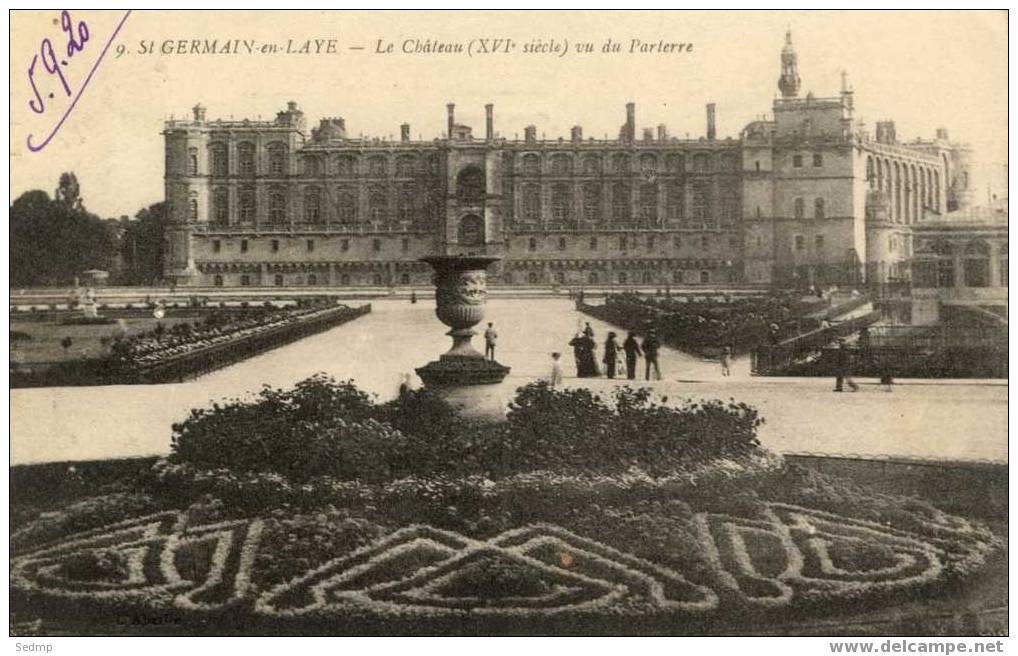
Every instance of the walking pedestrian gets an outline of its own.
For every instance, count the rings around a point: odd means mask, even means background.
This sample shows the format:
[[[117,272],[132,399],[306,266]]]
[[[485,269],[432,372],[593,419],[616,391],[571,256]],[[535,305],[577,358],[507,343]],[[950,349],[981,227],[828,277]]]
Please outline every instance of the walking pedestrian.
[[[845,340],[841,339],[838,342],[839,345],[835,353],[836,379],[835,392],[843,392],[844,384],[847,384],[852,392],[858,391],[858,386],[852,378],[850,370],[851,366],[850,361],[851,355],[848,350]]]
[[[621,348],[617,342],[615,332],[609,332],[604,347],[603,362],[606,368],[606,374],[609,379],[614,379],[616,371],[616,366],[618,358],[618,354]]]
[[[722,350],[720,356],[720,360],[722,376],[726,377],[730,376],[730,361],[732,354],[732,347],[727,345]]]
[[[558,352],[554,352],[551,354],[552,360],[552,364],[550,378],[550,386],[553,388],[561,387],[563,380],[563,375],[560,360],[562,354]]]
[[[636,376],[637,359],[642,355],[642,351],[637,341],[633,332],[629,331],[626,339],[622,347],[625,354],[627,377],[630,380],[634,380]]]
[[[654,369],[656,380],[661,380],[661,374],[658,359],[660,344],[654,328],[651,328],[643,341],[642,348],[645,360],[645,380],[651,380],[651,369]]]
[[[498,335],[497,334],[493,327],[493,323],[489,322],[484,333],[485,345],[485,356],[488,360],[495,361],[495,348]]]

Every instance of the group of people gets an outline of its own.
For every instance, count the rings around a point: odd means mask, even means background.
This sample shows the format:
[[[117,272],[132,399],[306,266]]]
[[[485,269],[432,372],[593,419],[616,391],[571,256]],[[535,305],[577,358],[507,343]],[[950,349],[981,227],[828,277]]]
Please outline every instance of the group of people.
[[[604,342],[600,364],[604,364],[604,374],[610,379],[614,379],[620,373],[620,366],[624,361],[626,377],[631,380],[636,379],[638,359],[642,357],[645,362],[645,380],[651,380],[652,372],[655,380],[661,380],[659,357],[661,343],[653,328],[640,343],[633,332],[629,332],[625,340],[620,345],[617,333],[609,331]],[[573,350],[577,376],[583,378],[600,377],[602,373],[597,358],[597,344],[592,326],[588,321],[569,343]],[[560,384],[562,375],[560,363],[561,353],[552,353],[553,360],[552,385]]]

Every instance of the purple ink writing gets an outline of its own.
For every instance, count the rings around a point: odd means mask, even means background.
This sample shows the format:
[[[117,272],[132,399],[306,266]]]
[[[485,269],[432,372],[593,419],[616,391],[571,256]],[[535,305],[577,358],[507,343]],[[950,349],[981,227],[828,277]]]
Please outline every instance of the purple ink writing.
[[[81,85],[75,92],[64,71],[73,63],[75,55],[83,52],[90,38],[89,28],[85,20],[75,21],[66,9],[60,13],[60,26],[66,37],[66,45],[59,56],[51,38],[45,38],[41,41],[38,53],[33,56],[27,71],[32,96],[28,101],[30,109],[37,114],[46,114],[47,104],[39,87],[41,72],[45,71],[50,76],[41,78],[52,84],[58,81],[66,98],[71,98],[70,104],[45,138],[40,143],[35,143],[31,134],[27,139],[27,145],[30,151],[37,152],[45,147],[57,133],[73,110],[105,56],[110,46],[120,31],[131,11],[126,11],[109,37]],[[55,94],[51,92],[45,95],[50,100],[55,100]],[[41,62],[42,71],[38,67]]]

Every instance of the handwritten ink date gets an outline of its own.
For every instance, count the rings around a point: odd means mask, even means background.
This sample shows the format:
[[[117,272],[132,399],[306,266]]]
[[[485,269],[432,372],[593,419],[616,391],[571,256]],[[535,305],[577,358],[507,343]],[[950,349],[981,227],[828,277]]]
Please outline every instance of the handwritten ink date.
[[[31,134],[27,139],[27,146],[33,153],[41,150],[51,141],[73,110],[82,94],[89,84],[111,45],[131,12],[126,11],[79,85],[73,85],[68,74],[75,68],[83,68],[75,64],[91,54],[94,48],[88,47],[92,36],[88,23],[84,20],[76,20],[67,9],[60,12],[59,24],[62,32],[59,37],[42,39],[37,52],[33,56],[27,70],[28,83],[30,90],[29,107],[37,115],[48,116],[52,105],[58,105],[70,98],[69,104],[43,140],[37,143]],[[57,88],[56,92],[43,92],[44,88]],[[62,90],[63,95],[58,101],[57,94]]]

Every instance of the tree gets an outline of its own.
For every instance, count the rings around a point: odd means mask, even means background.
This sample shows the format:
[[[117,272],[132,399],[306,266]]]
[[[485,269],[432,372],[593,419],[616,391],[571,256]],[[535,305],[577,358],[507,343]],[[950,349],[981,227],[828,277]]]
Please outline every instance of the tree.
[[[70,210],[82,210],[83,206],[80,194],[80,186],[77,180],[76,175],[72,172],[66,172],[61,174],[55,194],[55,201]]]
[[[157,283],[162,277],[164,265],[165,213],[165,202],[159,202],[142,209],[136,214],[135,219],[122,224],[121,253],[124,266],[124,281],[129,284],[146,285]]]

